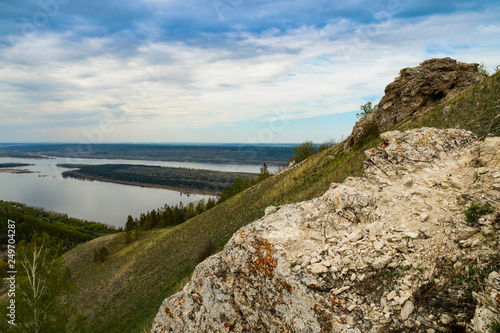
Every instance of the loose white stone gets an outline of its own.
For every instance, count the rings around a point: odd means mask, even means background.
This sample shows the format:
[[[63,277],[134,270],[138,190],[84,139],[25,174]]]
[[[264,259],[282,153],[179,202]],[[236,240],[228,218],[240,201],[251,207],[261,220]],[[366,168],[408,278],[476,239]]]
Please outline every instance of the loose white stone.
[[[409,316],[410,316],[414,309],[414,305],[411,301],[407,300],[403,306],[400,314],[401,320],[405,321],[406,320],[407,320]]]
[[[328,270],[328,268],[324,265],[320,263],[314,263],[311,267],[311,271],[313,274],[317,274],[326,273]]]
[[[354,231],[348,236],[348,240],[352,241],[350,242],[355,242],[363,238],[363,231],[360,229],[358,229]]]
[[[397,294],[395,290],[393,290],[386,295],[387,300],[389,300],[389,301],[395,298]]]
[[[384,255],[384,256],[377,258],[372,264],[373,268],[377,270],[379,270],[383,268],[389,264],[391,262],[392,258],[392,257],[388,255]]]
[[[379,250],[383,248],[384,246],[384,242],[379,240],[380,241],[376,241],[373,243],[374,247],[375,250]]]

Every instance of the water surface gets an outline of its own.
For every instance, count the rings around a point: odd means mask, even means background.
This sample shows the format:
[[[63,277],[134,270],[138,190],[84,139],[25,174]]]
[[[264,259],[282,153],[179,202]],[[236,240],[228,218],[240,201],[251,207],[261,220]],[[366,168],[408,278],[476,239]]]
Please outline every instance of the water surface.
[[[186,204],[210,196],[194,194],[188,195],[175,191],[103,182],[62,178],[61,173],[69,169],[57,167],[56,165],[62,163],[97,164],[132,164],[155,165],[238,172],[249,172],[258,173],[261,166],[253,165],[243,165],[152,161],[124,160],[94,159],[74,159],[62,158],[40,159],[8,158],[0,158],[0,163],[24,163],[35,164],[31,166],[17,168],[33,171],[33,173],[15,174],[0,172],[0,200],[9,201],[14,201],[62,213],[66,213],[70,216],[86,220],[101,222],[123,228],[128,214],[137,217],[142,213],[162,207],[166,204],[173,205],[180,203]]]

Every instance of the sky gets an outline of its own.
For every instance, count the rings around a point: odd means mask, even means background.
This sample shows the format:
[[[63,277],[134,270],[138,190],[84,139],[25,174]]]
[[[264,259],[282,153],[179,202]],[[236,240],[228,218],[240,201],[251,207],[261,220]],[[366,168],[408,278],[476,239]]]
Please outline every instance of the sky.
[[[325,0],[43,0],[1,0],[0,5],[0,142],[227,142],[250,143],[295,143],[311,140],[319,143],[329,139],[340,139],[350,134],[360,105],[369,101],[378,102],[383,95],[385,86],[392,82],[402,68],[415,66],[429,58],[450,57],[461,61],[483,63],[491,73],[500,62],[500,5],[499,1],[363,0],[341,1]]]

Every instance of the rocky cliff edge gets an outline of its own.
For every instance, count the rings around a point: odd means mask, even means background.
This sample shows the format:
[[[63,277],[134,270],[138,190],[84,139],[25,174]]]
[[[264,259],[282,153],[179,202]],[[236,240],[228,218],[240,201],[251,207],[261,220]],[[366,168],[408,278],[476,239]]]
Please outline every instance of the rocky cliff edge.
[[[341,184],[334,183],[323,196],[309,201],[266,209],[266,215],[235,233],[222,252],[208,258],[197,266],[190,281],[183,290],[164,301],[154,321],[152,332],[421,332],[450,331],[487,332],[500,311],[499,237],[500,217],[500,138],[488,138],[482,143],[471,132],[453,129],[445,130],[422,128],[401,133],[396,131],[382,134],[383,143],[377,148],[366,151],[365,176],[361,178],[348,178]],[[467,222],[464,212],[472,203],[490,207],[485,214]]]
[[[400,123],[413,115],[422,113],[439,104],[444,100],[452,97],[458,93],[484,80],[484,76],[479,72],[477,63],[462,63],[447,57],[426,60],[416,67],[402,69],[399,76],[385,88],[385,95],[378,104],[377,108],[361,119],[356,123],[351,134],[346,140],[344,147],[346,152],[351,151],[357,143],[361,141],[370,126],[375,125],[380,132],[386,132],[392,125]]]

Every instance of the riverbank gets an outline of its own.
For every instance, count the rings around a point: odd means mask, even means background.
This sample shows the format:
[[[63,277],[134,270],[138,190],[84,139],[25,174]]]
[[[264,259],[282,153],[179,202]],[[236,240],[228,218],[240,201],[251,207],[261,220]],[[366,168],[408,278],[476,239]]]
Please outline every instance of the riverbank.
[[[6,173],[19,174],[34,173],[34,172],[29,170],[23,169],[1,169],[0,167],[0,172]]]
[[[240,177],[250,179],[254,179],[257,174],[247,173],[241,173],[196,169],[169,167],[122,164],[88,165],[73,164],[59,164],[58,167],[75,168],[78,170],[70,170],[62,173],[63,177],[107,182],[137,186],[167,189],[184,193],[193,194],[220,195],[224,189],[228,187]]]
[[[69,171],[63,173],[63,178],[72,178],[81,180],[96,181],[111,183],[126,185],[137,186],[147,188],[153,188],[164,189],[183,193],[188,195],[193,194],[198,194],[207,195],[218,196],[223,192],[221,191],[195,190],[186,188],[169,186],[164,185],[152,184],[120,180],[116,180],[93,176],[82,174],[76,171]]]

